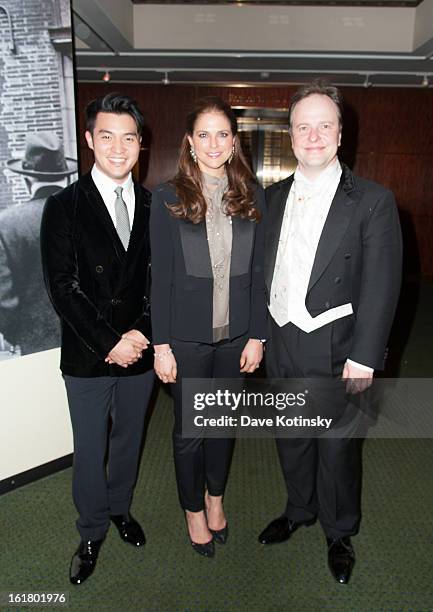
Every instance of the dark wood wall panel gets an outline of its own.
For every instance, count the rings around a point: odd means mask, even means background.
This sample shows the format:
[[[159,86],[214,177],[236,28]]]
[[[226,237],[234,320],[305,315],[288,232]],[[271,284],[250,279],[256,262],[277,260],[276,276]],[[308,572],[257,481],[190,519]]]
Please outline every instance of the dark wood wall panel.
[[[346,110],[341,157],[359,174],[388,186],[395,193],[401,216],[405,241],[405,268],[408,273],[415,274],[433,275],[433,89],[343,88]],[[83,109],[86,103],[95,97],[111,91],[121,91],[135,98],[144,112],[148,128],[143,141],[144,150],[140,158],[139,177],[150,188],[171,177],[175,170],[179,147],[184,131],[184,120],[193,100],[204,95],[219,95],[233,106],[287,108],[295,87],[243,88],[230,87],[115,84],[90,84],[78,83],[78,93],[81,163],[82,171],[88,171],[93,160],[84,139]]]

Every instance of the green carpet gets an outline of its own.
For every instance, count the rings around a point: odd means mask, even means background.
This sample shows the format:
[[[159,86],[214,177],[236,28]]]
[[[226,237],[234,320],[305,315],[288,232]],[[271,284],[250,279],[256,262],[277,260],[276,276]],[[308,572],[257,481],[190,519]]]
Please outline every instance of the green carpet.
[[[67,590],[70,594],[69,609],[118,611],[129,610],[158,611],[228,611],[243,610],[272,611],[330,610],[341,611],[431,611],[433,600],[432,569],[432,480],[433,446],[430,440],[370,440],[365,443],[364,460],[363,522],[361,533],[355,539],[357,562],[350,586],[336,585],[327,570],[324,537],[318,525],[299,530],[288,543],[269,548],[260,546],[256,540],[257,533],[283,508],[285,496],[273,440],[240,440],[237,444],[225,500],[231,531],[228,545],[218,548],[215,559],[205,559],[194,553],[188,542],[183,517],[178,507],[171,452],[170,433],[172,422],[170,399],[161,391],[149,428],[133,505],[133,512],[143,525],[149,541],[143,550],[134,549],[120,540],[115,529],[111,529],[102,548],[95,573],[84,585],[74,587],[68,583],[68,562],[79,540],[74,528],[75,512],[70,496],[71,474],[70,469],[0,497],[2,539],[0,566],[0,591]]]
[[[66,470],[0,497],[0,591],[69,591],[69,607],[54,610],[171,612],[310,611],[426,612],[433,609],[433,529],[433,444],[431,440],[366,440],[364,451],[363,519],[360,534],[354,539],[357,561],[351,583],[345,586],[335,584],[327,569],[325,540],[319,525],[298,530],[290,542],[269,548],[258,545],[256,537],[263,527],[283,509],[285,501],[284,487],[273,440],[250,439],[237,441],[225,502],[230,528],[228,545],[218,547],[215,559],[205,559],[194,553],[187,538],[183,516],[178,505],[171,451],[172,412],[170,397],[161,389],[149,426],[132,511],[144,528],[148,541],[144,549],[135,549],[121,541],[115,529],[111,529],[102,548],[95,573],[82,586],[74,587],[68,581],[69,560],[80,539],[74,525],[76,515],[71,498],[71,469]],[[406,376],[416,376],[417,350],[431,360],[431,346],[424,342],[416,323],[410,338],[404,366]],[[431,326],[431,306],[429,316],[416,319]],[[1,610],[35,610],[29,607],[5,608]]]

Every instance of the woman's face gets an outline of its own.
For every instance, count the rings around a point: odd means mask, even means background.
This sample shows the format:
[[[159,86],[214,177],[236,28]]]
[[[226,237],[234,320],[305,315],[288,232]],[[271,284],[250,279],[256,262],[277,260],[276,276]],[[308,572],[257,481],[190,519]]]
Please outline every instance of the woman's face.
[[[195,123],[194,128],[193,135],[188,137],[189,143],[194,150],[197,157],[197,162],[201,171],[216,177],[220,177],[224,175],[225,171],[225,164],[232,153],[234,141],[229,119],[223,113],[216,111],[209,111],[199,115]]]

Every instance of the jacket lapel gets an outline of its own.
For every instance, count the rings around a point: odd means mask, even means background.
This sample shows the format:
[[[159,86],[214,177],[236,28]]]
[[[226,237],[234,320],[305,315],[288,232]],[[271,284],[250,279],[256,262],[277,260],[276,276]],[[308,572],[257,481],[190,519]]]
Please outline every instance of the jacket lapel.
[[[281,182],[277,191],[272,195],[267,203],[268,216],[266,226],[265,272],[265,280],[268,292],[270,292],[279,242],[282,223],[288,195],[293,182],[293,175]]]
[[[255,225],[254,223],[248,220],[237,217],[232,217],[232,245],[230,269],[230,277],[238,276],[249,273],[248,272],[252,253]]]
[[[308,292],[321,277],[339,246],[350,223],[352,216],[356,209],[356,204],[360,197],[360,193],[355,190],[352,173],[346,166],[342,164],[343,170],[341,178],[324,225],[317,249],[313,265],[308,288]]]
[[[148,203],[146,199],[146,193],[138,184],[134,182],[135,204],[134,219],[127,252],[127,258],[131,259],[134,255],[137,249],[143,241],[148,239],[148,234],[149,228],[145,218],[148,217],[149,211],[147,208]]]
[[[212,278],[213,274],[207,237],[206,222],[194,224],[189,221],[180,221],[179,228],[181,241],[185,264],[186,272],[190,276],[206,278]],[[255,228],[253,223],[247,220],[236,217],[232,217],[232,245],[230,271],[230,277],[243,275],[248,273],[254,241],[254,234]]]
[[[180,239],[181,243],[186,272],[190,276],[195,276],[201,278],[212,278],[212,267],[209,252],[209,246],[207,241],[206,222],[196,223],[191,223],[191,221],[181,220],[179,224]]]
[[[83,187],[93,211],[97,217],[104,230],[108,235],[118,258],[122,260],[125,258],[126,253],[106,206],[98,190],[89,173],[83,177],[82,176]]]

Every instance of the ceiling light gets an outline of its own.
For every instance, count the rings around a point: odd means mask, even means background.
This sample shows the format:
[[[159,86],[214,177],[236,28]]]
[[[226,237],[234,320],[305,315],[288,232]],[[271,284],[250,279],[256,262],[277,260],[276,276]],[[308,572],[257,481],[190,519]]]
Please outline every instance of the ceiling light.
[[[165,71],[164,76],[162,80],[163,85],[169,85],[170,83],[168,76],[168,72],[166,72]]]
[[[105,82],[109,82],[111,78],[109,71],[105,71],[105,72],[102,77],[102,80]]]
[[[427,74],[424,74],[422,81],[422,87],[428,87],[429,85],[429,80]]]
[[[366,88],[368,88],[372,86],[372,83],[370,81],[370,75],[366,73],[365,78],[363,85]]]

